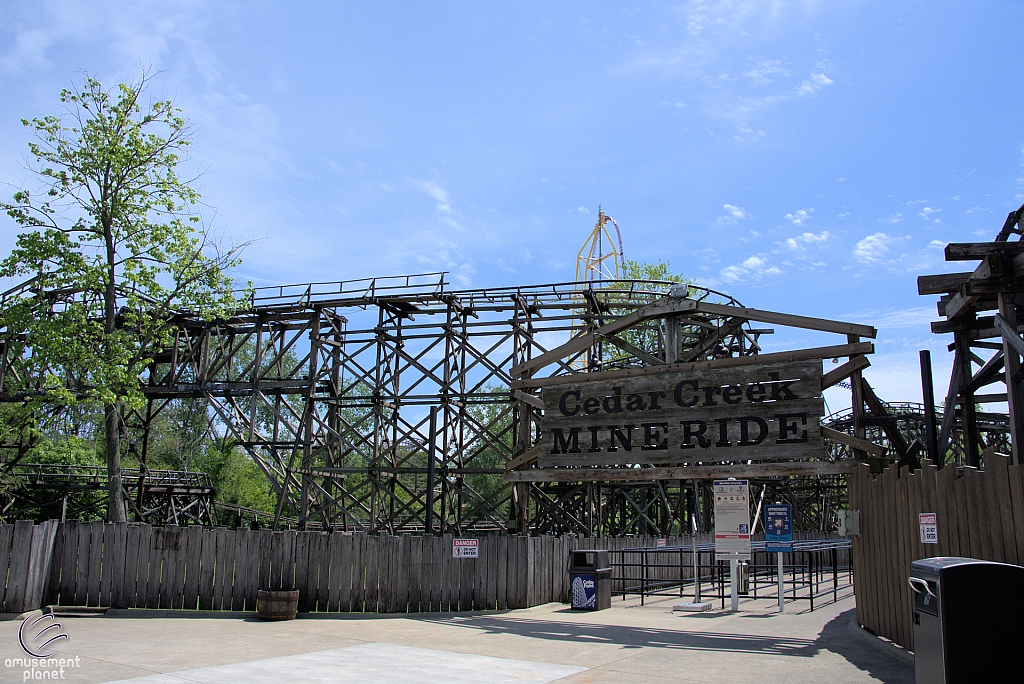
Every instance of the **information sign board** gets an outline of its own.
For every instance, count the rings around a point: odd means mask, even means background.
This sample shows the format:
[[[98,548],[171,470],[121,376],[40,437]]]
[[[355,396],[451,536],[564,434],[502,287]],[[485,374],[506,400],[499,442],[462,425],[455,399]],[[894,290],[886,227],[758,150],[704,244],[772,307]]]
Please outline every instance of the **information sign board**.
[[[765,507],[765,520],[766,552],[788,553],[793,551],[792,512],[792,506],[788,504],[770,504]]]
[[[479,558],[479,540],[475,539],[453,539],[453,545],[452,549],[454,558]]]
[[[716,560],[750,560],[749,486],[747,480],[730,479],[713,481],[714,499]]]

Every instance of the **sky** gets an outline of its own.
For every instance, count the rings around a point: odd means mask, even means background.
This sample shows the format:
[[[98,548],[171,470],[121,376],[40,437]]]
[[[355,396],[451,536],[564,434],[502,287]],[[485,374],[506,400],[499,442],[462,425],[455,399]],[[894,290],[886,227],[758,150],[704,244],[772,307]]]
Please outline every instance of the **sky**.
[[[949,377],[951,337],[930,334],[936,298],[917,296],[916,276],[974,268],[942,260],[946,242],[989,241],[1024,197],[1024,55],[1008,37],[1024,23],[1024,2],[860,2],[453,2],[92,2],[0,1],[0,193],[33,186],[22,119],[59,113],[58,93],[88,74],[111,86],[152,69],[151,95],[173,99],[195,126],[190,168],[198,171],[206,222],[236,241],[254,240],[235,275],[260,286],[446,270],[454,288],[566,282],[574,279],[576,255],[602,208],[620,224],[626,257],[642,261],[669,260],[672,269],[755,308],[871,324],[880,329],[868,378],[884,401],[920,401],[918,349],[932,349],[937,396],[942,397]],[[837,337],[778,329],[765,351],[842,342]],[[0,252],[11,249],[18,227],[6,217],[0,219]],[[831,409],[849,405],[848,392],[835,389],[825,394]]]

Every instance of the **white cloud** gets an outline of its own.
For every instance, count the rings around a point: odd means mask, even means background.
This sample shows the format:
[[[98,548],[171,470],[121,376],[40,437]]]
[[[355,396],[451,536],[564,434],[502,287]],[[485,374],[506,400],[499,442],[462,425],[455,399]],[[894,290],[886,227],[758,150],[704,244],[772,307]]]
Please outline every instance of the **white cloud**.
[[[747,219],[748,216],[744,208],[734,205],[728,204],[724,204],[723,207],[728,213],[717,218],[716,223],[720,225],[736,224],[738,221]]]
[[[826,243],[832,236],[828,231],[824,231],[819,234],[815,234],[811,232],[805,232],[800,235],[786,239],[784,245],[790,249],[796,251],[803,251],[807,246],[820,245]]]
[[[934,306],[924,306],[899,310],[893,309],[888,309],[881,311],[869,311],[844,317],[843,321],[849,319],[853,321],[868,324],[880,329],[889,329],[927,326],[936,316]]]
[[[714,117],[733,119],[757,131],[748,118],[762,110],[814,95],[833,84],[834,66],[826,60],[810,56],[803,64],[791,62],[795,54],[790,48],[783,56],[778,39],[779,26],[800,24],[809,13],[817,12],[812,2],[753,2],[749,0],[685,0],[673,9],[684,32],[689,33],[679,40],[679,30],[669,24],[662,33],[665,40],[652,36],[622,66],[623,71],[658,71],[665,76],[682,79],[690,106]],[[764,46],[775,54],[750,54],[756,46]],[[810,53],[822,54],[812,47]]]
[[[795,96],[799,97],[815,93],[825,87],[835,82],[822,73],[812,74],[810,78],[801,82],[797,87]]]
[[[577,211],[582,214],[588,214],[591,212],[590,211],[587,207],[583,206],[577,206]]]
[[[782,66],[782,60],[762,60],[744,74],[754,85],[761,86],[770,84],[775,82],[778,77],[789,75],[789,71]]]
[[[941,223],[940,219],[936,218],[932,218],[932,215],[937,213],[941,211],[941,209],[936,209],[926,205],[918,215],[927,220],[937,223]]]
[[[867,264],[878,262],[885,258],[889,251],[890,246],[899,242],[900,238],[892,237],[882,232],[878,232],[868,236],[859,241],[855,246],[853,250],[853,256],[857,261]]]
[[[756,255],[748,258],[740,264],[729,266],[720,271],[720,275],[723,280],[734,284],[746,280],[759,280],[765,277],[780,275],[782,271],[768,262],[764,255]]]
[[[933,249],[944,250],[947,243],[936,239],[931,241],[926,248]]]
[[[412,178],[407,178],[411,183],[431,197],[437,202],[436,207],[439,214],[444,222],[453,228],[461,230],[461,227],[455,219],[453,215],[453,210],[446,190],[435,182]]]
[[[756,141],[764,138],[768,134],[763,130],[755,130],[751,128],[743,127],[737,127],[738,133],[732,137],[738,142],[751,141]]]
[[[452,279],[461,287],[469,287],[472,283],[472,278],[477,272],[471,260],[465,258],[459,246],[450,240],[447,234],[430,230],[426,230],[409,237],[391,240],[393,254],[399,255],[405,263],[412,262],[423,268],[439,271],[448,271]]]
[[[891,224],[897,224],[903,220],[902,214],[898,213],[894,213],[889,215],[889,217],[885,220]]]
[[[802,225],[811,218],[811,214],[815,211],[812,207],[807,209],[801,209],[789,214],[784,215],[788,219],[795,225]]]

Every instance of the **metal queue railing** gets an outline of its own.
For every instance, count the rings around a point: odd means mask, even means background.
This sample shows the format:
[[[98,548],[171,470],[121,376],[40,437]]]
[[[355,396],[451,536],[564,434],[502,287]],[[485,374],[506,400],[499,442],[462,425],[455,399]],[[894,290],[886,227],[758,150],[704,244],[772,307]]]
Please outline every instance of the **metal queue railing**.
[[[611,551],[612,591],[624,600],[630,595],[639,595],[642,606],[648,596],[684,595],[688,587],[706,599],[717,598],[724,609],[730,594],[729,561],[715,561],[715,543],[699,543],[694,545],[625,548],[620,551]],[[783,565],[784,596],[786,601],[807,600],[812,612],[816,601],[828,597],[834,602],[839,600],[840,594],[853,587],[852,543],[849,539],[794,540],[792,552],[785,554]],[[766,541],[751,542],[752,560],[746,563],[746,587],[741,585],[741,598],[778,598],[778,572],[775,554],[766,551]],[[694,581],[694,551],[697,555],[697,577]]]

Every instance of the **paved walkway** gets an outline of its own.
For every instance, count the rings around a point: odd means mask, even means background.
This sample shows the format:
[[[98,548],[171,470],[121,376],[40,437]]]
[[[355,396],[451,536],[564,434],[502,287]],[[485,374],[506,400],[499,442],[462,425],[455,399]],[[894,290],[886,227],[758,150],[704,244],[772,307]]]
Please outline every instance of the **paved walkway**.
[[[592,613],[573,612],[557,603],[532,609],[482,615],[431,615],[392,617],[314,617],[268,624],[249,617],[203,618],[195,617],[58,617],[70,640],[61,641],[58,656],[79,656],[80,667],[65,668],[65,682],[128,681],[151,684],[262,682],[440,682],[488,684],[492,682],[679,682],[767,684],[887,682],[898,684],[914,682],[913,668],[851,633],[852,597],[811,612],[792,604],[783,615],[771,601],[743,601],[740,613],[673,614],[671,598],[642,606],[616,599],[611,610]],[[19,620],[0,622],[0,659],[23,657],[18,641]],[[0,664],[0,681],[23,682],[25,669]]]

